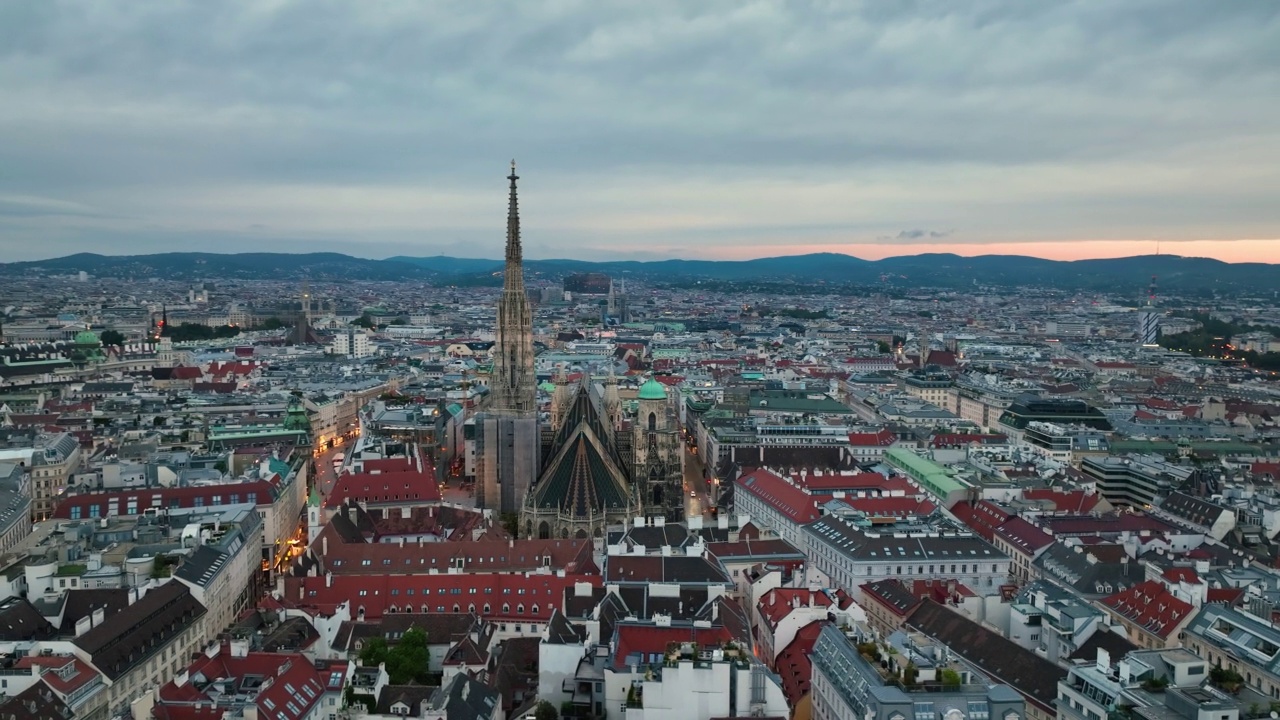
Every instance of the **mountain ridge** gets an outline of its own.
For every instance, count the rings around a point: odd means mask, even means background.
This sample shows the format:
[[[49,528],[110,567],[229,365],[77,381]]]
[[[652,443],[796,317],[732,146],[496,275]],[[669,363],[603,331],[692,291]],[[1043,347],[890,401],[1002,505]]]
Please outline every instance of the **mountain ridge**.
[[[1151,275],[1156,275],[1160,286],[1194,292],[1238,290],[1247,287],[1272,286],[1280,275],[1280,266],[1263,263],[1227,263],[1217,259],[1159,255],[1063,261],[1016,255],[962,256],[946,253],[895,256],[875,261],[837,253],[817,253],[738,260],[688,260],[684,259],[591,261],[556,258],[524,261],[531,277],[554,280],[573,272],[598,272],[661,282],[702,280],[726,282],[787,281],[830,284],[954,288],[977,284],[1002,287],[1039,286],[1067,289],[1145,288]],[[438,255],[429,257],[394,256],[386,259],[361,258],[339,253],[235,253],[172,252],[146,255],[109,255],[81,253],[38,261],[0,263],[0,276],[51,275],[83,272],[132,278],[160,277],[178,279],[204,278],[423,281],[439,284],[490,285],[503,261]]]

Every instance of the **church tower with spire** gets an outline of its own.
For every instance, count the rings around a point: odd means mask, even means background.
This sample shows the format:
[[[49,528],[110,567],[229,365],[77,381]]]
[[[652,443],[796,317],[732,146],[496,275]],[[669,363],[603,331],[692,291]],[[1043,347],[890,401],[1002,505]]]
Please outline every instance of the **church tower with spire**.
[[[498,301],[492,366],[489,383],[490,397],[479,420],[480,445],[477,449],[477,506],[505,513],[518,511],[524,502],[524,497],[537,474],[540,440],[538,428],[531,311],[524,285],[515,164],[512,160],[509,182],[509,198],[503,291]]]
[[[536,412],[536,393],[531,313],[523,279],[523,269],[517,194],[517,177],[513,160],[509,182],[509,198],[503,291],[497,306],[497,321],[490,386],[492,395],[490,407],[493,411],[518,415],[528,415]]]

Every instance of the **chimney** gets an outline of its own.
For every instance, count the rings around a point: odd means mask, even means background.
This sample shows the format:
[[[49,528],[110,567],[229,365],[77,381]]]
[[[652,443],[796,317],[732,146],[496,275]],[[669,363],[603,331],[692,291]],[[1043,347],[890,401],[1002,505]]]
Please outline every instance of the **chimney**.
[[[328,543],[327,536],[322,536],[321,541],[322,539],[321,548],[322,552],[322,556],[327,557],[328,553]]]
[[[326,584],[326,588],[332,587],[332,572],[326,572],[325,576]]]

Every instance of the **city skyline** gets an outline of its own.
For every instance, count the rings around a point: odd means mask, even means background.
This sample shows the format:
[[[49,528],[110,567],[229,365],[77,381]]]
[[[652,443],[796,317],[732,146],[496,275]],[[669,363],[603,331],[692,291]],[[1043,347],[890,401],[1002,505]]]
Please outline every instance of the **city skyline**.
[[[365,257],[438,254],[501,257],[502,231],[489,180],[513,154],[533,176],[525,247],[530,258],[631,259],[739,259],[831,251],[870,259],[921,252],[1027,255],[1067,260],[1162,253],[1280,263],[1280,172],[1267,160],[1280,154],[1279,99],[1265,90],[1280,81],[1274,45],[1280,10],[1268,4],[1016,4],[889,6],[702,3],[695,7],[594,4],[333,5],[318,13],[303,3],[148,6],[104,3],[78,14],[41,4],[0,7],[0,88],[8,99],[0,117],[0,258],[27,261],[86,251],[135,255],[170,250],[342,252]]]

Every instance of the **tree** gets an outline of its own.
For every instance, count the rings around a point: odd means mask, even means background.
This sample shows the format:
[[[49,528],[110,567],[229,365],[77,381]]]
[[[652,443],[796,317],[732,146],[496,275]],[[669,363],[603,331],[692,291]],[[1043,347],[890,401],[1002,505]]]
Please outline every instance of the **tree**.
[[[559,720],[559,714],[554,706],[546,700],[542,700],[536,705],[534,713],[535,720]]]
[[[362,327],[366,329],[372,329],[376,326],[371,315],[367,312],[362,314],[359,318],[354,320],[349,324],[356,326]]]
[[[941,683],[948,689],[957,689],[961,684],[961,677],[959,673],[952,669],[948,668],[944,668],[940,674]]]
[[[374,636],[362,649],[359,656],[362,665],[368,666],[385,665],[391,684],[400,685],[416,682],[426,683],[429,679],[429,653],[427,632],[414,626],[404,633],[395,646],[388,646],[384,638]]]
[[[284,328],[289,326],[284,321],[277,317],[272,316],[264,320],[259,326],[260,329],[265,330],[275,330]]]
[[[889,344],[882,340],[878,340],[877,345],[878,349],[881,354],[889,354],[892,350]]]
[[[519,514],[512,512],[501,514],[500,521],[502,525],[512,537],[519,537]]]
[[[100,340],[103,346],[123,346],[126,341],[125,336],[119,331],[112,329],[108,329],[101,332]]]

